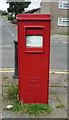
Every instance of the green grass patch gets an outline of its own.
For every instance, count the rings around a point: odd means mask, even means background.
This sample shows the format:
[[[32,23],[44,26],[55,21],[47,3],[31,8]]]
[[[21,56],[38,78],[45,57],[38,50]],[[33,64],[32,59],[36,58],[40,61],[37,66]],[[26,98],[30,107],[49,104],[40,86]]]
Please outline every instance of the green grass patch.
[[[65,107],[62,103],[58,96],[56,94],[55,96],[60,105],[57,105],[56,108],[61,108]]]
[[[57,108],[61,108],[66,107],[62,104],[61,104],[57,106],[55,107]]]
[[[10,85],[9,85],[4,84],[0,85],[2,87],[7,87],[7,89]],[[6,91],[5,90],[5,92],[6,92]]]
[[[11,110],[15,112],[23,112],[27,113],[31,115],[37,116],[42,114],[46,112],[46,113],[50,113],[53,109],[52,108],[49,104],[26,104],[22,101],[19,101],[18,96],[18,86],[16,85],[12,85],[8,87],[6,92],[7,98],[11,99],[11,104],[12,102],[13,107],[12,107],[7,110]]]
[[[46,112],[47,113],[53,112],[51,111],[53,110],[51,106],[47,104],[25,104],[22,102],[17,101],[13,102],[13,107],[9,109],[14,111],[17,112],[24,112],[30,114],[28,115],[32,115],[37,116],[42,114]]]
[[[4,16],[0,15],[0,18],[7,18],[7,16]]]
[[[64,82],[68,81],[66,80],[68,79],[64,79]]]
[[[5,15],[7,16],[2,16],[2,18],[7,18],[9,16]]]
[[[55,95],[57,101],[61,104],[61,101],[57,95]]]
[[[56,33],[59,35],[69,35],[69,33]]]
[[[2,79],[4,79],[4,80],[9,78],[7,76],[3,76]]]
[[[11,100],[16,99],[18,98],[18,86],[16,85],[10,85],[6,91],[7,97],[9,99],[13,99]]]
[[[48,86],[51,87],[60,87],[58,88],[62,87],[63,89],[63,87],[68,88],[65,86]]]
[[[54,72],[56,71],[52,71],[52,74],[56,73]]]

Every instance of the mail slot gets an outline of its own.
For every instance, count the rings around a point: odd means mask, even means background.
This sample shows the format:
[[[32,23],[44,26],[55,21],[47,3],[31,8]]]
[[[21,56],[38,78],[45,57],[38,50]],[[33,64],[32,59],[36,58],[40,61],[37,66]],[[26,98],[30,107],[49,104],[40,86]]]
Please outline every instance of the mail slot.
[[[19,99],[24,101],[24,103],[43,103],[48,104],[48,100],[49,80],[49,69],[50,51],[50,23],[51,19],[49,14],[18,14],[17,20],[18,26],[18,68],[19,84],[18,83],[19,88],[18,91]]]

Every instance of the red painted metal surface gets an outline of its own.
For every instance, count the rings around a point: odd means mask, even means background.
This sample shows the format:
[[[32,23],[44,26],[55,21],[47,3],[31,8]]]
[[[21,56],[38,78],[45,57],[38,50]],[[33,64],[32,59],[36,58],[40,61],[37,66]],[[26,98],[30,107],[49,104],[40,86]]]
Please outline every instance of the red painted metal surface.
[[[19,14],[17,19],[18,21],[18,65],[19,83],[19,99],[24,101],[24,103],[43,103],[48,104],[48,98],[49,80],[49,67],[50,49],[50,20],[50,15],[43,14]],[[32,36],[35,35],[39,35],[43,36],[43,46],[41,47],[27,47],[26,44],[26,36],[28,35]]]

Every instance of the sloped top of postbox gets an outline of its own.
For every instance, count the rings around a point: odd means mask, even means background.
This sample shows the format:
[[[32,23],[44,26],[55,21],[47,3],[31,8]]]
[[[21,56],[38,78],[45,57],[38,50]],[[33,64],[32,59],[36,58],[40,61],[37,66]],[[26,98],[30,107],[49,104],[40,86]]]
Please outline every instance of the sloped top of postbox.
[[[17,17],[18,22],[20,19],[20,21],[23,20],[51,20],[50,15],[51,14],[18,14]]]

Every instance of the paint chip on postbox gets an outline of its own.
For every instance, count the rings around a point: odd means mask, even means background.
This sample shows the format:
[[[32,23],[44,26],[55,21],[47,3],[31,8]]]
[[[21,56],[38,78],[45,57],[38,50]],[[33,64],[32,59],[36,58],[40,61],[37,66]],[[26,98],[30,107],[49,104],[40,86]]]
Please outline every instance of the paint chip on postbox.
[[[26,47],[43,47],[43,36],[41,35],[27,35],[26,38]]]

